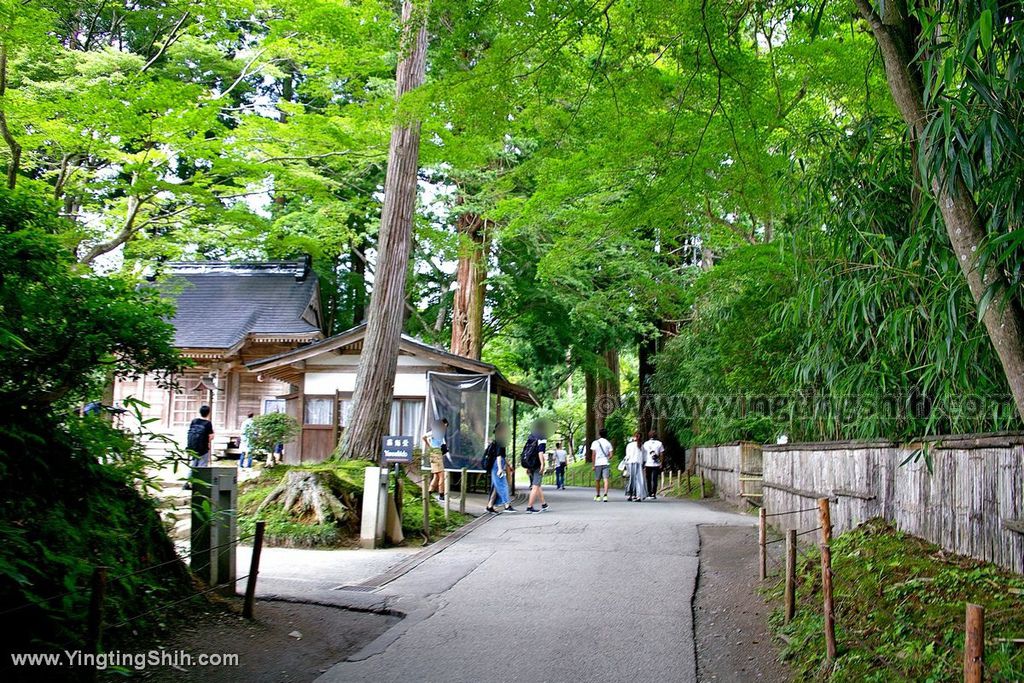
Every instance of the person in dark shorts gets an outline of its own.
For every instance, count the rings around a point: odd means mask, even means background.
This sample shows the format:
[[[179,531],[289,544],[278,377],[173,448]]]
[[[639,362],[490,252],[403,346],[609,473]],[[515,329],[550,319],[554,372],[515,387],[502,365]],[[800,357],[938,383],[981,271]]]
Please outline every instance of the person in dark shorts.
[[[534,513],[547,511],[549,507],[545,501],[542,489],[542,483],[546,453],[546,439],[543,426],[538,420],[528,438],[523,450],[521,461],[529,476],[530,490],[528,505],[525,512]],[[542,504],[540,509],[535,508],[535,504],[538,500]]]
[[[186,449],[190,457],[190,470],[200,467],[205,467],[209,466],[214,430],[210,419],[211,407],[203,404],[199,409],[199,416],[191,421],[187,435]],[[191,486],[187,482],[184,487],[187,491]]]

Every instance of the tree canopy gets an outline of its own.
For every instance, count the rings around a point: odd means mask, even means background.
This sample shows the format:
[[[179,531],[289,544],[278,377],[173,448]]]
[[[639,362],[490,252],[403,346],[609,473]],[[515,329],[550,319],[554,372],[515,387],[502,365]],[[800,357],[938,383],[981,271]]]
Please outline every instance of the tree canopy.
[[[425,85],[394,101],[395,67],[407,53],[396,8],[376,0],[145,2],[68,1],[3,3],[0,13],[0,153],[11,185],[44,184],[66,221],[54,231],[82,263],[131,278],[174,258],[286,258],[309,252],[322,282],[328,333],[362,322],[381,256],[377,247],[389,130],[397,123],[421,121],[419,196],[403,323],[406,331],[443,346],[450,339],[460,258],[483,249],[482,356],[552,400],[577,371],[601,378],[614,374],[607,354],[654,343],[658,378],[652,382],[642,354],[637,390],[785,396],[767,423],[715,427],[706,433],[679,414],[666,415],[684,439],[790,432],[810,439],[1005,427],[1019,424],[1015,347],[991,320],[1015,326],[1020,305],[1020,22],[1011,6],[936,2],[904,9],[853,3],[573,0],[435,1],[425,8],[429,42]],[[839,404],[850,398],[896,394],[896,418],[845,419]],[[888,59],[902,49],[912,62],[901,72]],[[973,244],[956,239],[970,218]],[[474,221],[487,228],[484,238],[465,230]],[[808,395],[824,403],[807,416]],[[985,407],[963,408],[968,393]]]

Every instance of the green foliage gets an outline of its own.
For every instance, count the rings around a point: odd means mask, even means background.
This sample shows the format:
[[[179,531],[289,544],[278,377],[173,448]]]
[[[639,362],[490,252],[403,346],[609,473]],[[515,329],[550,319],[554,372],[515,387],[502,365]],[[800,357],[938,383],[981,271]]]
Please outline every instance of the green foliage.
[[[79,416],[75,408],[113,375],[171,371],[181,363],[171,346],[170,327],[162,320],[166,307],[122,277],[96,275],[80,268],[56,236],[64,227],[51,203],[33,183],[23,183],[16,192],[0,190],[0,368],[0,610],[19,608],[5,619],[16,619],[20,627],[8,635],[7,646],[13,651],[82,647],[92,568],[110,567],[105,619],[112,625],[182,596],[190,590],[188,577],[161,525],[152,501],[138,492],[135,485],[145,485],[146,455],[136,439],[98,416]],[[132,628],[143,633],[154,626],[155,618],[133,622]],[[125,629],[112,628],[107,635],[113,641],[126,637]],[[153,571],[135,572],[162,563],[167,565]]]
[[[284,413],[268,413],[254,417],[247,430],[246,437],[250,446],[255,454],[266,455],[272,453],[275,446],[280,443],[288,443],[301,432],[301,427],[296,419]]]
[[[800,286],[778,316],[783,331],[799,341],[791,364],[777,368],[781,383],[791,383],[799,397],[791,411],[790,436],[802,439],[871,438],[911,438],[922,434],[980,432],[1020,426],[995,352],[976,315],[975,306],[941,225],[915,219],[915,202],[925,201],[913,185],[910,150],[904,145],[902,127],[889,120],[869,120],[834,144],[832,152],[811,178],[805,215],[808,226],[823,225],[822,230],[799,232],[792,240]]]
[[[683,443],[720,443],[738,440],[773,441],[785,423],[779,404],[788,400],[787,385],[779,381],[777,369],[792,362],[796,338],[776,326],[771,312],[790,298],[797,287],[792,258],[776,246],[764,245],[737,248],[714,267],[698,275],[690,289],[691,317],[657,358],[653,386],[661,409],[669,412],[670,424]]]
[[[1020,638],[1024,632],[1024,615],[1019,606],[1024,580],[988,564],[940,553],[938,547],[898,531],[885,521],[873,520],[832,540],[836,629],[839,654],[829,677],[824,674],[825,643],[822,627],[821,564],[815,547],[802,554],[797,565],[797,608],[795,620],[784,626],[780,609],[771,616],[771,625],[787,638],[784,652],[798,680],[828,680],[836,682],[931,681],[962,681],[965,604],[976,603],[986,608],[985,676],[994,681],[1018,681],[1024,674],[1024,649],[998,639]],[[782,584],[765,591],[772,604],[782,604]]]

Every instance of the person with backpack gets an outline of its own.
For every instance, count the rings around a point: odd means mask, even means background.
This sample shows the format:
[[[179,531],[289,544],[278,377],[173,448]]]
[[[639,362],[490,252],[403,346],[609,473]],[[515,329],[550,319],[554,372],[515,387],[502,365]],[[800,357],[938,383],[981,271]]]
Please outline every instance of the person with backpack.
[[[608,438],[608,431],[602,428],[599,432],[599,438],[590,444],[593,459],[595,487],[595,501],[600,501],[602,497],[602,481],[603,483],[603,501],[608,503],[608,493],[610,478],[610,457],[614,449]]]
[[[191,421],[187,434],[186,447],[190,457],[190,466],[193,470],[198,467],[207,467],[209,463],[214,431],[212,423],[209,417],[212,409],[207,405],[201,405],[199,409],[199,416]],[[187,482],[184,487],[186,490],[191,488]]]
[[[486,509],[488,513],[496,514],[495,504],[503,504],[505,512],[517,512],[511,504],[508,486],[509,469],[507,464],[506,447],[508,432],[507,426],[499,421],[494,430],[494,437],[485,452],[483,464],[484,470],[489,473],[492,488]]]
[[[545,501],[542,489],[542,481],[544,470],[544,462],[546,447],[546,439],[540,424],[536,422],[525,444],[521,456],[521,463],[528,473],[530,484],[530,494],[526,512],[535,513],[547,511],[549,507]],[[537,500],[542,504],[540,509],[534,508]]]

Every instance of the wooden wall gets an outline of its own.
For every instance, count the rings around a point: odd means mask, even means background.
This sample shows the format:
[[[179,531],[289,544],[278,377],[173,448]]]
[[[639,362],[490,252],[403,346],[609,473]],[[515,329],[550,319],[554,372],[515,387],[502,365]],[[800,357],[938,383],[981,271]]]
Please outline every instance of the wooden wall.
[[[736,443],[713,446],[704,446],[696,448],[696,461],[697,473],[712,481],[717,495],[724,499],[736,504],[741,503],[739,482],[741,459],[741,443]]]
[[[814,507],[815,498],[832,498],[831,514],[835,532],[839,534],[873,517],[884,517],[908,533],[926,539],[950,551],[992,562],[1019,573],[1024,573],[1024,434],[936,437],[925,442],[903,446],[885,442],[842,442],[765,446],[763,450],[764,504],[769,513]],[[818,525],[816,511],[773,517],[772,524],[782,529],[811,529]],[[915,462],[901,463],[924,446],[929,449],[934,467],[930,473],[923,457]]]

